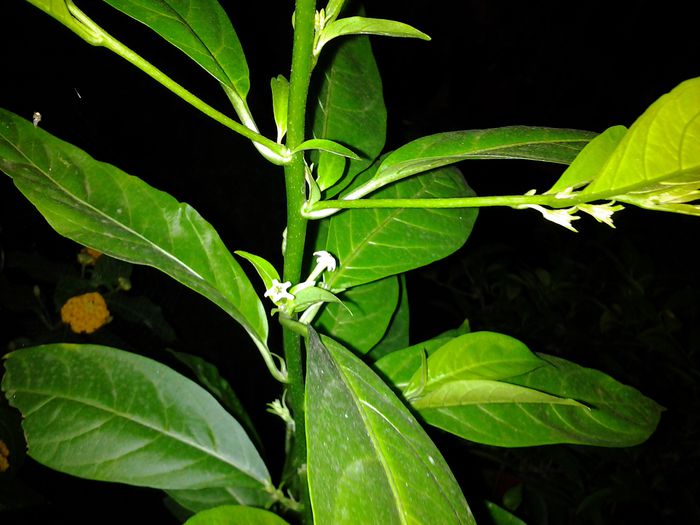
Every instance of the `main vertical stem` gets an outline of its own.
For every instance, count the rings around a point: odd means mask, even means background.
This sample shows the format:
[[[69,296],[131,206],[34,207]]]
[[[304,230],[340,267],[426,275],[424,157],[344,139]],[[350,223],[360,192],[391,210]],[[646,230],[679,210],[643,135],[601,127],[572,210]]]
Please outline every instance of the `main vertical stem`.
[[[314,32],[315,0],[295,0],[294,35],[290,83],[287,135],[287,147],[293,149],[305,140],[306,103],[311,73],[313,67],[312,58]],[[285,173],[287,204],[287,233],[283,280],[295,283],[300,282],[306,234],[307,221],[301,215],[300,211],[305,199],[305,169],[303,153],[296,153],[289,164],[285,166]],[[295,426],[294,444],[292,450],[292,465],[301,472],[305,472],[306,455],[305,420],[304,415],[304,377],[301,340],[300,336],[285,328],[283,336],[284,351],[288,369],[288,392],[293,411]],[[300,481],[302,504],[304,505],[303,522],[312,525],[312,516],[305,474]]]

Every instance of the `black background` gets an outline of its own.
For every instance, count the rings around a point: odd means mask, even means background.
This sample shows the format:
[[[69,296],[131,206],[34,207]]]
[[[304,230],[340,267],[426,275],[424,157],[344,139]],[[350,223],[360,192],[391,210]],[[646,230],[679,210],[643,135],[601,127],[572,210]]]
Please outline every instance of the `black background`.
[[[382,75],[389,116],[388,147],[393,148],[421,135],[442,131],[520,124],[601,131],[615,124],[629,125],[656,99],[682,81],[700,75],[700,42],[693,17],[682,2],[494,2],[490,1],[432,2],[414,0],[402,2],[367,1],[367,16],[402,20],[433,36],[431,43],[374,37],[373,44]],[[40,110],[45,129],[190,204],[216,227],[229,248],[252,251],[280,264],[279,243],[285,220],[282,171],[262,161],[248,143],[183,103],[178,98],[108,51],[91,47],[26,2],[9,1],[0,10],[0,106],[29,118]],[[559,250],[569,253],[593,238],[613,251],[626,242],[654,261],[656,270],[697,283],[696,218],[628,209],[616,216],[616,231],[584,218],[575,225],[582,230],[576,235],[544,221],[534,212],[497,209],[482,211],[472,238],[456,259],[497,241],[524,259],[555,258]],[[263,412],[273,386],[252,347],[224,315],[192,293],[145,269],[135,272],[134,285],[163,305],[167,318],[176,326],[182,349],[212,357],[226,370],[251,412]],[[28,462],[23,477],[47,499],[55,523],[119,522],[143,513],[160,523],[168,523],[169,515],[161,509],[159,492],[69,479]],[[251,73],[250,106],[264,134],[274,135],[269,99],[269,78],[282,72],[288,77],[292,1],[272,0],[266,3],[224,2],[246,52]],[[216,107],[228,113],[227,102],[215,81],[140,25],[102,5],[82,1],[81,6],[114,35]],[[76,246],[56,236],[5,176],[0,178],[0,234],[3,249],[20,249],[71,262]],[[560,170],[534,163],[472,163],[461,166],[469,182],[480,195],[544,191]],[[412,300],[412,336],[416,341],[457,325],[465,314],[436,305],[431,280],[417,275],[410,278]],[[676,399],[664,399],[664,386],[640,377],[624,378],[671,409]],[[281,447],[281,424],[263,415],[260,425],[269,431],[268,448]],[[4,345],[22,335],[1,317],[0,342]],[[459,479],[470,486],[459,466],[461,450],[447,442]],[[583,355],[579,363],[600,365],[597,355]],[[678,479],[679,494],[692,489],[689,479]],[[681,515],[655,517],[656,521],[683,522]],[[685,501],[678,512],[690,512]]]

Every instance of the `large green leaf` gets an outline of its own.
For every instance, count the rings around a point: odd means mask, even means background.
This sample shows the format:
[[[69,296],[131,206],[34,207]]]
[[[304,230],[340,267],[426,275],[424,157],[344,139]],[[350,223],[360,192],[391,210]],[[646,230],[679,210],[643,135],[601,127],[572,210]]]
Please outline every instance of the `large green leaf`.
[[[449,330],[433,338],[406,348],[392,352],[376,361],[374,367],[389,383],[402,390],[406,388],[409,382],[421,365],[424,356],[430,356],[445,344],[457,337],[470,332],[469,322],[465,321],[459,328]]]
[[[346,346],[357,352],[366,353],[382,338],[388,327],[398,303],[399,293],[398,279],[391,275],[390,277],[352,288],[341,294],[339,298],[343,301],[342,305],[337,303],[327,304],[315,324],[319,330],[330,335]]]
[[[215,0],[103,0],[108,4],[144,24],[185,53],[226,87],[233,89],[241,100],[245,100],[249,89],[249,77],[247,63],[240,43],[232,24],[221,5]]]
[[[477,213],[476,209],[360,209],[346,210],[331,217],[327,236],[325,249],[337,258],[340,267],[327,280],[332,289],[342,289],[366,283],[423,266],[447,256],[462,246],[471,232]],[[417,176],[390,186],[374,194],[373,198],[441,198],[474,196],[457,168],[448,167]]]
[[[201,490],[209,488],[224,488],[235,494],[240,503],[258,505],[268,504],[272,498],[266,489],[271,486],[268,471],[253,445],[239,424],[201,387],[165,366],[147,358],[115,349],[93,345],[56,344],[29,348],[7,354],[2,387],[10,403],[21,411],[30,455],[42,464],[79,477],[173,490]]]
[[[121,260],[155,267],[211,300],[244,326],[259,347],[265,347],[268,331],[267,321],[262,305],[246,275],[227,249],[214,228],[189,206],[106,163],[97,161],[78,148],[60,140],[12,113],[0,109],[0,168],[12,178],[16,186],[37,208],[58,233]]]
[[[319,184],[322,190],[333,186],[341,177],[344,181],[328,191],[328,197],[337,194],[355,175],[369,166],[383,149],[386,132],[386,111],[383,98],[381,78],[367,37],[352,37],[340,42],[333,52],[328,63],[322,63],[323,69],[319,91],[313,111],[313,137],[333,140],[346,146],[361,156],[360,160],[347,160],[327,152],[320,152],[318,158]]]
[[[364,523],[380,523],[384,525],[414,523],[475,523],[458,485],[438,450],[411,414],[381,379],[348,350],[329,338],[320,339],[311,327],[309,331],[306,395],[306,427],[308,447],[308,481],[315,522],[319,525],[336,525]]]
[[[237,505],[227,505],[200,512],[186,521],[184,525],[288,525],[288,522],[275,514],[268,511],[256,508]]]
[[[513,447],[566,443],[613,447],[624,447],[639,444],[648,438],[657,426],[662,408],[635,389],[621,384],[600,371],[584,368],[564,360],[550,356],[540,355],[541,359],[547,364],[521,376],[506,379],[499,386],[497,381],[461,380],[448,383],[412,402],[426,422],[469,440],[490,445]]]
[[[529,127],[505,127],[492,129],[449,132],[422,137],[399,148],[384,158],[373,178],[345,197],[351,199],[366,195],[385,185],[408,176],[469,159],[522,159],[567,164],[571,163],[579,152],[596,134],[590,132],[564,129]]]
[[[404,391],[409,398],[413,392],[419,391],[427,393],[437,389],[444,384],[466,379],[485,379],[500,380],[526,373],[545,364],[521,342],[504,334],[485,331],[464,334],[449,341],[430,356],[427,363],[427,371],[417,370]]]
[[[700,205],[694,204],[700,197],[700,77],[684,82],[652,104],[632,126],[591,183],[581,193],[591,198],[611,198],[643,207],[648,209],[700,215]]]
[[[399,303],[394,312],[386,332],[380,341],[374,346],[368,354],[369,358],[374,361],[394,351],[405,348],[409,345],[409,328],[410,316],[408,296],[405,275],[399,275]]]

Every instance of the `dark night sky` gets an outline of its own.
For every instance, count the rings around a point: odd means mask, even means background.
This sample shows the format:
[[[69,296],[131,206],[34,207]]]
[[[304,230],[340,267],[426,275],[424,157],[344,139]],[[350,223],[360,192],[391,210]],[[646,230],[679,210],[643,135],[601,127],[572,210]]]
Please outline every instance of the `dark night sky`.
[[[432,43],[375,37],[373,44],[382,73],[389,116],[388,146],[396,147],[418,136],[442,131],[515,125],[564,127],[599,131],[616,124],[629,125],[655,100],[685,79],[700,76],[700,45],[696,17],[690,15],[687,1],[496,2],[485,0],[442,2],[412,0],[366,2],[368,16],[399,19],[432,35]],[[106,50],[90,47],[25,1],[4,2],[0,21],[0,106],[30,118],[34,111],[41,111],[43,128],[194,206],[220,233],[229,248],[249,250],[278,261],[279,236],[283,227],[283,183],[280,169],[260,161],[253,147],[184,104],[176,97]],[[554,225],[543,226],[539,214],[508,210],[484,210],[468,247],[487,245],[494,237],[537,260],[537,250],[556,250],[579,240],[608,236],[611,248],[628,241],[670,272],[685,273],[694,280],[699,261],[692,248],[697,238],[697,218],[630,210],[621,213],[614,231],[585,218],[578,222],[582,230],[577,238]],[[224,1],[248,56],[252,86],[249,104],[263,132],[273,135],[269,98],[269,78],[282,72],[288,77],[291,0],[272,0],[266,3]],[[90,2],[76,2],[119,39],[148,58],[214,106],[227,112],[227,101],[213,79],[134,22],[119,14],[110,19],[110,8]],[[30,205],[24,202],[7,177],[0,176],[0,241],[3,249],[24,249],[71,261],[74,245],[57,238]],[[524,163],[474,163],[462,164],[466,178],[479,194],[522,193],[534,187],[544,191],[559,171],[548,166]],[[158,284],[170,294],[170,302],[187,301],[203,309],[211,325],[183,326],[183,339],[215,347],[220,341],[212,335],[200,336],[198,330],[239,338],[237,327],[189,293]],[[432,335],[433,324],[415,327],[415,333]],[[256,380],[243,370],[236,373],[242,382]],[[269,400],[254,399],[257,411]],[[532,230],[544,234],[533,240]]]

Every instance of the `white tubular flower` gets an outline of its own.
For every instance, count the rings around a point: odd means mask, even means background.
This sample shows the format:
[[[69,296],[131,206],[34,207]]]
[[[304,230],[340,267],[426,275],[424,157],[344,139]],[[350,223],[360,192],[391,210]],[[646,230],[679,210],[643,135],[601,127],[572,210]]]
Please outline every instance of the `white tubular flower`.
[[[333,272],[336,268],[336,260],[328,251],[318,251],[313,253],[316,258],[316,266],[306,280],[306,282],[315,282],[318,277],[325,271]]]
[[[275,305],[279,305],[280,302],[284,300],[294,300],[294,296],[287,291],[291,285],[291,282],[287,281],[288,282],[280,283],[277,279],[273,279],[270,288],[265,292],[264,297],[269,297]]]
[[[624,209],[624,206],[620,205],[615,206],[615,201],[611,201],[607,203],[595,205],[585,204],[578,205],[578,208],[582,211],[594,217],[599,222],[604,223],[615,229],[612,219],[612,215],[617,211]]]
[[[580,217],[575,215],[575,214],[578,209],[576,206],[565,209],[547,209],[539,205],[533,204],[528,204],[517,207],[520,208],[530,208],[539,211],[545,219],[560,225],[574,232],[579,232],[571,225],[572,221],[580,219]]]

